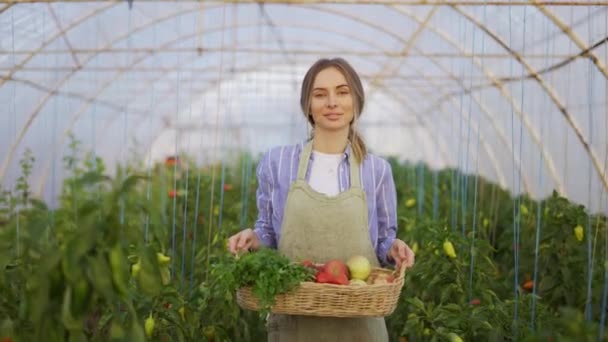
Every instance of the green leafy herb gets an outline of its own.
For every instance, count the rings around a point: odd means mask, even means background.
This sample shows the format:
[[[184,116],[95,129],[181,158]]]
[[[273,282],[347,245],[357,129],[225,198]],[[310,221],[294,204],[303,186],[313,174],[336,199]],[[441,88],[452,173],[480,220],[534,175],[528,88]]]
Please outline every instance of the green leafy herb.
[[[268,313],[275,302],[276,295],[289,292],[296,289],[302,281],[312,281],[314,278],[314,270],[297,263],[294,263],[274,249],[267,248],[263,248],[258,251],[245,254],[239,257],[230,259],[227,264],[221,265],[217,265],[232,275],[223,277],[225,287],[230,288],[234,291],[242,287],[251,286],[254,293],[259,300],[262,314]]]

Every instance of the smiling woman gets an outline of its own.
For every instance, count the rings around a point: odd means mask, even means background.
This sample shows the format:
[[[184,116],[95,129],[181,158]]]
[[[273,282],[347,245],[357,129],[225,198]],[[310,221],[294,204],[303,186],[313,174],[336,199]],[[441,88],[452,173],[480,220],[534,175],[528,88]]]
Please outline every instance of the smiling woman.
[[[229,249],[233,253],[243,250],[255,250],[265,247],[275,248],[293,261],[311,260],[317,264],[339,259],[344,262],[356,255],[364,256],[374,266],[393,264],[412,267],[415,253],[401,240],[396,238],[396,192],[390,164],[384,159],[368,153],[364,143],[357,133],[355,124],[364,106],[363,88],[357,72],[343,59],[320,59],[307,71],[302,84],[300,105],[313,130],[309,140],[296,145],[273,148],[263,156],[257,171],[259,183],[257,194],[258,216],[254,229],[246,229],[229,238]],[[354,318],[320,317],[273,314],[268,319],[268,341],[314,340],[389,341],[386,325],[383,317]]]
[[[361,81],[354,69],[344,60],[340,58],[333,59],[321,59],[311,66],[303,81],[300,104],[304,114],[313,128],[311,139],[315,134],[322,137],[315,141],[315,150],[327,153],[334,153],[344,147],[338,146],[323,146],[324,142],[331,141],[327,136],[337,134],[339,139],[333,141],[343,141],[347,139],[351,141],[355,158],[360,162],[365,157],[366,147],[356,130],[356,124],[364,105],[364,93]]]

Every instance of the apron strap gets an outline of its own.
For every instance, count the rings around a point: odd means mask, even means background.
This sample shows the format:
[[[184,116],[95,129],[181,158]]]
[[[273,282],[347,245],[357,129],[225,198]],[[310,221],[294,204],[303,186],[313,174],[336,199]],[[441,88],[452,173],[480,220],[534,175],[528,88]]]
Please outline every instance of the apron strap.
[[[350,170],[350,174],[351,188],[354,187],[360,188],[362,187],[360,179],[359,165],[351,151],[351,153],[349,157]]]
[[[300,158],[299,163],[297,178],[299,180],[305,180],[306,173],[310,156],[312,152],[312,146],[313,144],[312,139],[311,141],[304,145],[301,154]]]
[[[297,178],[299,180],[305,180],[306,173],[311,154],[312,152],[313,144],[312,140],[303,146],[299,162]],[[350,171],[350,179],[351,187],[361,188],[361,185],[359,169],[359,164],[354,157],[351,152],[349,159]]]

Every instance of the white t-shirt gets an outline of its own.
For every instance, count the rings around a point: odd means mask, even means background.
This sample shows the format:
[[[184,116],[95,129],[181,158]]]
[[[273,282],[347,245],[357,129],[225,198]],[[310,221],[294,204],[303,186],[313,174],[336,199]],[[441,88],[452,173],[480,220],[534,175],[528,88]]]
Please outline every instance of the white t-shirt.
[[[344,154],[327,154],[312,150],[313,158],[310,174],[309,185],[316,191],[331,196],[339,195],[338,170],[338,166]]]

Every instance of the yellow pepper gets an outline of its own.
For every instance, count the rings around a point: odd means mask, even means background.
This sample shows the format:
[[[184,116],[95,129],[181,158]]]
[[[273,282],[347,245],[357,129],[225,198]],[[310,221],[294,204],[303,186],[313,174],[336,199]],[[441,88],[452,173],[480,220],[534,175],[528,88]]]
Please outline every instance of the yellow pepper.
[[[141,271],[141,261],[136,262],[138,263],[132,265],[131,272],[131,273],[133,277],[137,277],[138,276],[140,271]]]
[[[446,240],[443,244],[443,248],[444,252],[448,257],[452,258],[456,258],[456,253],[453,244],[448,240]]]
[[[574,233],[576,238],[579,242],[583,240],[584,234],[584,230],[582,226],[581,225],[577,225],[574,229]]]
[[[170,257],[163,254],[164,253],[157,252],[157,260],[159,265],[162,266],[166,266],[170,264],[171,260],[171,258]]]
[[[153,335],[155,324],[154,318],[152,317],[152,313],[150,313],[149,317],[145,320],[144,325],[144,330],[147,337],[149,338]]]
[[[448,336],[447,336],[450,342],[464,342],[462,338],[456,334],[454,333],[449,333]]]

